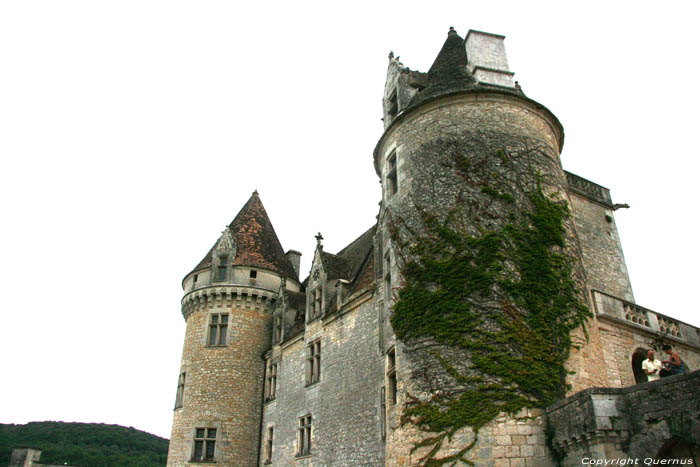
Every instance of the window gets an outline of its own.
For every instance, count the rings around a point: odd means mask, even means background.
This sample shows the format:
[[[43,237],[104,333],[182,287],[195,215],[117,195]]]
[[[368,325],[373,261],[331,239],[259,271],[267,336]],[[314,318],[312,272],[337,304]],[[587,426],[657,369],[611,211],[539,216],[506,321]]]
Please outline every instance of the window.
[[[387,192],[387,197],[390,197],[394,195],[398,192],[397,162],[396,155],[396,151],[394,151],[387,157],[387,173],[386,180],[387,184],[386,188]]]
[[[225,281],[227,278],[228,259],[228,255],[219,255],[219,264],[217,269],[216,278],[217,281]]]
[[[249,285],[256,285],[257,273],[257,271],[253,270],[252,269],[249,273]]]
[[[265,390],[265,400],[270,401],[274,399],[276,394],[277,366],[277,363],[272,363],[269,358],[267,361],[266,373]]]
[[[398,111],[398,106],[397,91],[398,90],[394,89],[388,101],[387,112],[388,116],[392,119],[397,115]]]
[[[268,427],[266,444],[265,457],[265,463],[271,463],[272,461],[272,455],[273,441],[274,431],[273,427]]]
[[[313,320],[321,315],[322,299],[322,286],[318,286],[312,293],[311,298],[312,301],[310,311],[310,315],[309,320]]]
[[[386,408],[386,402],[385,387],[381,387],[380,394],[380,403],[381,417],[380,421],[381,425],[381,433],[382,439],[386,439],[386,415],[387,417]]]
[[[311,442],[311,430],[312,416],[310,415],[299,418],[299,426],[297,436],[297,456],[302,456],[310,454]]]
[[[194,442],[194,450],[193,461],[210,461],[214,460],[217,428],[196,428]]]
[[[321,341],[317,340],[307,346],[307,371],[306,384],[309,385],[319,382],[320,378],[321,347]]]
[[[387,374],[389,397],[390,402],[394,405],[397,404],[397,386],[396,369],[396,365],[395,348],[392,347],[387,354]]]
[[[391,255],[388,249],[385,255],[385,262],[384,267],[385,271],[385,303],[388,307],[392,297],[391,282]]]
[[[179,375],[178,384],[176,396],[175,409],[179,408],[183,406],[183,398],[185,383],[186,373],[184,372]]]
[[[210,320],[208,343],[209,346],[223,346],[227,345],[227,336],[228,314],[212,314]]]
[[[274,343],[277,343],[281,342],[282,336],[282,316],[276,316],[275,320]]]

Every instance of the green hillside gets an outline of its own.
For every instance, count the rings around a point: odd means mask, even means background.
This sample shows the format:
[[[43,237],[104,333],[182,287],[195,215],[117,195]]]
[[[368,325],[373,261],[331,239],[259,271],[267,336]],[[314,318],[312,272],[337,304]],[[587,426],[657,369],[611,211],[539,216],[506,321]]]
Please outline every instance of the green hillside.
[[[9,465],[12,448],[23,447],[33,448],[42,450],[40,462],[47,464],[69,465],[87,467],[114,467],[118,466],[131,467],[165,466],[169,440],[132,428],[114,425],[82,423],[44,422],[32,422],[24,425],[0,424],[0,467]]]

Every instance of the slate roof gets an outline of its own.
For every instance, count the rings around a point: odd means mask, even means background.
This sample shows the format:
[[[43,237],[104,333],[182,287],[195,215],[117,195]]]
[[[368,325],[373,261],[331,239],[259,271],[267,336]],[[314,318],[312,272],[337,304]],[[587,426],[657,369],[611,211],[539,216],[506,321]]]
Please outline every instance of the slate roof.
[[[446,40],[427,74],[427,86],[415,95],[409,106],[417,105],[431,97],[452,92],[474,87],[478,84],[476,80],[467,69],[467,57],[463,38],[451,27]]]
[[[233,265],[242,266],[258,267],[271,270],[298,281],[298,276],[289,260],[286,256],[279,240],[257,192],[255,191],[228,227],[235,239],[237,250]],[[208,267],[212,264],[212,257],[215,245],[192,271]]]
[[[343,249],[336,256],[347,261],[348,267],[347,279],[354,281],[357,277],[363,265],[368,254],[373,246],[373,242],[376,231],[376,225],[374,225]]]
[[[345,258],[322,251],[320,253],[324,269],[327,275],[327,279],[344,279],[349,280],[350,268],[350,263]]]
[[[288,304],[289,308],[296,310],[305,310],[306,304],[306,294],[302,292],[296,292],[287,290],[286,292],[288,299]]]

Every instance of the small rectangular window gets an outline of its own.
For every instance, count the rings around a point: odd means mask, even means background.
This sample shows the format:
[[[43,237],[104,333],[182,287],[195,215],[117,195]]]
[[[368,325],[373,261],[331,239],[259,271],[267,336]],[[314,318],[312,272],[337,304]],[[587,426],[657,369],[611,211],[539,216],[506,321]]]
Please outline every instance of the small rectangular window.
[[[250,272],[250,278],[254,278],[253,279],[257,278],[257,271],[253,270],[252,270]]]
[[[222,346],[227,345],[228,314],[212,314],[210,318],[209,332],[208,341],[207,340],[209,346]]]
[[[380,421],[381,425],[381,431],[382,439],[386,439],[386,420],[387,416],[386,409],[386,402],[385,387],[381,387],[380,394],[380,403],[381,417]]]
[[[268,358],[266,368],[265,391],[265,400],[268,401],[274,400],[276,396],[277,367],[277,363],[272,363],[270,358],[269,360]]]
[[[321,355],[321,342],[320,339],[307,346],[307,369],[306,384],[309,385],[316,383],[320,381]]]
[[[186,373],[184,372],[179,375],[178,384],[176,396],[175,409],[179,408],[183,406],[183,398],[185,385]]]
[[[276,319],[275,320],[274,342],[275,343],[280,343],[282,338],[282,316],[278,316],[274,318]]]
[[[213,461],[215,457],[216,435],[217,431],[215,428],[196,428],[195,433],[193,459],[193,461]]]
[[[310,414],[299,419],[299,425],[297,435],[297,456],[302,456],[310,454],[311,448],[311,430],[312,418]]]
[[[397,115],[398,111],[398,104],[397,91],[395,88],[389,98],[388,103],[387,112],[388,116],[392,119]]]
[[[385,277],[385,305],[389,306],[392,295],[392,287],[391,264],[391,254],[389,250],[387,250],[384,261],[385,261],[384,267]]]
[[[396,359],[395,348],[392,347],[387,353],[387,367],[386,371],[388,384],[389,400],[393,405],[397,405],[397,388],[396,365]]]
[[[216,278],[217,281],[223,281],[227,280],[228,264],[228,255],[219,255],[219,261],[217,269]]]
[[[273,441],[274,431],[273,427],[269,427],[268,430],[266,444],[266,452],[265,456],[266,458],[265,462],[267,463],[271,463],[272,461],[272,457]]]
[[[397,163],[396,152],[397,151],[393,151],[387,158],[386,181],[387,184],[386,189],[388,197],[395,195],[398,191]]]
[[[310,319],[315,319],[321,315],[322,305],[322,286],[318,286],[312,293],[312,297],[311,314]]]

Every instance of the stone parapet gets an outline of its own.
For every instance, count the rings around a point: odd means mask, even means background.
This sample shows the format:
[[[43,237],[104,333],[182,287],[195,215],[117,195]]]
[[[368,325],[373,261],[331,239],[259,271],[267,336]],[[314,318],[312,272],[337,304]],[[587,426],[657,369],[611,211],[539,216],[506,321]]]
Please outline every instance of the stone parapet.
[[[192,313],[200,309],[215,307],[238,308],[247,308],[259,310],[271,310],[277,297],[277,293],[272,292],[266,289],[255,287],[246,287],[238,285],[232,285],[230,286],[217,286],[198,289],[185,295],[181,301],[182,313],[185,320]]]
[[[567,171],[564,171],[567,181],[569,189],[592,200],[602,204],[606,207],[612,208],[613,206],[612,200],[609,189]]]
[[[549,428],[548,436],[551,447],[563,457],[562,466],[581,465],[582,458],[608,459],[623,458],[656,458],[670,439],[700,439],[700,370],[689,374],[670,377],[625,388],[589,388],[552,405],[546,410]]]
[[[690,325],[640,306],[636,304],[593,289],[592,291],[597,317],[603,319],[626,325],[638,330],[642,330],[669,341],[686,344],[700,351],[700,329]]]

